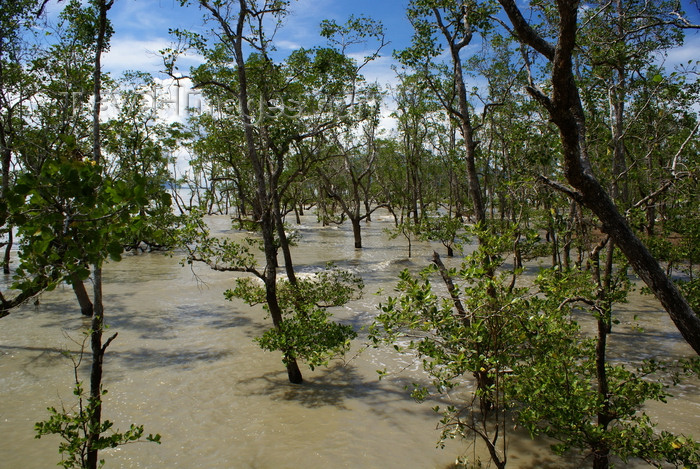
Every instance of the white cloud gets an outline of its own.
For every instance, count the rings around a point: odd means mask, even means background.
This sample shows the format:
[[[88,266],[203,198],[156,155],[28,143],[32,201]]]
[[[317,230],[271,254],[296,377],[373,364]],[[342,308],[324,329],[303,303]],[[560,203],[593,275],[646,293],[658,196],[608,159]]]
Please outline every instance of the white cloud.
[[[144,40],[132,38],[122,38],[112,42],[109,50],[104,58],[103,64],[108,70],[120,72],[126,70],[136,70],[154,72],[162,69],[162,60],[158,51],[167,47],[170,42],[166,39],[156,39]]]
[[[286,40],[277,40],[276,42],[275,40],[275,45],[278,49],[291,50],[296,50],[301,48],[302,47],[298,42]]]
[[[103,65],[106,70],[119,74],[127,70],[138,70],[155,74],[163,70],[163,62],[159,51],[170,46],[172,42],[169,38],[140,39],[130,38],[121,38],[112,42],[110,49],[103,59]],[[179,70],[187,71],[189,67],[203,62],[203,57],[192,53],[182,55],[178,61]]]
[[[390,135],[393,133],[397,132],[398,124],[397,119],[389,114],[383,114],[381,118],[380,117],[379,128],[382,136],[385,137]]]
[[[359,71],[365,78],[367,82],[372,83],[376,82],[384,87],[388,86],[394,86],[398,83],[398,79],[394,71],[391,67],[398,64],[393,57],[387,56],[380,56],[367,64]],[[371,52],[358,53],[348,54],[351,58],[355,59],[359,66],[364,61],[366,56],[371,54]]]
[[[694,62],[700,59],[700,35],[694,34],[696,35],[687,35],[685,43],[682,47],[680,47],[670,50],[665,60],[665,65],[668,67],[673,67],[679,65],[687,65],[690,60]]]
[[[334,17],[332,2],[321,2],[317,0],[299,0],[292,3],[290,14],[285,18],[284,25],[279,34],[280,39],[282,39],[300,44],[306,47],[317,44],[322,41],[319,35],[321,20]]]

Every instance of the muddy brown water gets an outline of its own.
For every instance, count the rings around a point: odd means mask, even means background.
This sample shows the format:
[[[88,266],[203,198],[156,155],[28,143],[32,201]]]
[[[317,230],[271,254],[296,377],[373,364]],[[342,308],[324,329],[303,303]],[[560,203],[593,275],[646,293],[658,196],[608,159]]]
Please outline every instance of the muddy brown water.
[[[444,449],[436,448],[438,418],[431,409],[436,402],[414,403],[403,387],[425,379],[416,362],[389,349],[363,349],[363,331],[349,355],[323,369],[302,368],[306,382],[301,386],[289,384],[278,354],[261,351],[251,339],[271,325],[260,309],[225,300],[221,292],[232,286],[234,274],[214,272],[203,266],[181,266],[179,254],[126,255],[122,261],[105,267],[105,303],[108,334],[118,333],[105,358],[104,388],[108,389],[104,405],[105,416],[123,430],[131,423],[143,424],[147,432],[162,434],[162,444],[134,443],[101,453],[111,468],[446,468],[461,454],[487,461],[487,456],[468,442],[449,442]],[[41,469],[57,466],[59,437],[34,438],[34,423],[48,417],[47,407],[73,406],[73,364],[63,353],[77,351],[89,322],[81,317],[69,286],[42,295],[38,305],[28,304],[0,321],[0,469]],[[414,243],[410,260],[404,239],[390,240],[383,229],[391,227],[390,217],[379,217],[363,227],[365,249],[355,250],[349,226],[320,227],[309,214],[297,228],[303,237],[292,253],[299,272],[314,272],[330,260],[361,275],[366,285],[364,297],[336,310],[337,317],[359,329],[377,315],[377,304],[391,292],[401,269],[418,269],[428,264],[434,245]],[[617,359],[633,362],[649,357],[669,358],[693,355],[655,299],[635,293],[616,313],[622,321],[611,338],[611,351]],[[697,380],[674,389],[669,404],[651,404],[647,410],[669,431],[700,434],[700,397]],[[545,445],[516,432],[511,433],[508,468],[524,468],[589,466],[581,455],[572,455],[564,461],[550,455]],[[226,233],[229,224],[227,216],[211,219],[216,232]],[[391,374],[380,381],[375,370],[386,368]],[[637,323],[645,328],[641,333],[633,328]]]

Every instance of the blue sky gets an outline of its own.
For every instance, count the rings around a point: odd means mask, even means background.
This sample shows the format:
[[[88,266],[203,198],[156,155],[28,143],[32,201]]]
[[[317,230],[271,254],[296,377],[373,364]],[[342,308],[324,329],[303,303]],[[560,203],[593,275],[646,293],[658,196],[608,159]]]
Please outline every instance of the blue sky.
[[[172,39],[168,34],[168,28],[198,29],[202,26],[201,13],[196,7],[182,8],[177,0],[117,0],[110,13],[115,31],[110,52],[105,59],[105,67],[114,72],[120,72],[126,69],[135,68],[155,73],[161,69],[161,62],[154,52],[169,45]],[[386,30],[386,39],[392,42],[384,51],[383,56],[371,71],[379,79],[393,77],[390,57],[394,48],[400,48],[410,44],[411,30],[405,16],[405,10],[408,0],[323,0],[297,0],[292,3],[292,12],[287,18],[284,27],[277,36],[276,44],[280,52],[300,47],[309,47],[324,43],[319,36],[319,24],[324,19],[334,19],[341,24],[351,15],[364,15],[382,21]]]
[[[169,28],[202,30],[202,12],[196,7],[182,8],[177,0],[116,0],[109,13],[115,32],[112,38],[110,51],[103,60],[104,68],[117,78],[126,70],[137,70],[149,72],[161,80],[166,77],[160,73],[163,67],[158,51],[171,46],[173,39],[168,32]],[[382,56],[362,70],[368,81],[376,81],[385,87],[397,84],[397,79],[391,67],[397,63],[392,57],[393,50],[404,48],[410,44],[412,29],[406,17],[405,11],[409,0],[297,0],[292,2],[292,11],[276,38],[276,44],[281,54],[299,47],[310,47],[323,44],[324,40],[319,36],[319,24],[324,19],[333,19],[342,24],[352,15],[358,16],[363,15],[381,21],[385,27],[386,40],[391,42],[382,52]],[[182,102],[194,107],[188,96],[192,93],[186,82],[184,88],[173,87],[170,79],[161,81],[170,100],[170,104],[162,117],[167,121],[184,121],[188,111],[181,112],[178,108]],[[700,59],[700,30],[687,32],[685,47],[670,52],[666,62],[667,66]],[[390,117],[394,101],[390,97],[385,103],[381,127],[391,132],[396,126],[394,119]],[[697,6],[687,0],[683,0],[690,18],[696,24],[700,23],[700,13]],[[189,65],[197,64],[196,56],[189,61],[181,60],[181,70],[186,71]],[[53,0],[49,13],[54,17],[61,6]],[[183,156],[178,163],[179,172],[185,171],[187,156]],[[478,79],[470,85],[480,85]],[[360,58],[365,55],[357,51]]]
[[[115,30],[110,51],[105,58],[104,67],[118,77],[125,70],[141,70],[157,74],[163,67],[158,51],[170,45],[172,40],[168,33],[168,28],[197,29],[202,28],[202,14],[197,7],[182,8],[178,0],[117,0],[109,14]],[[321,19],[334,19],[342,24],[350,15],[365,15],[382,22],[385,26],[386,38],[391,43],[383,50],[383,56],[365,70],[365,75],[372,81],[376,80],[381,84],[396,83],[391,66],[396,63],[391,57],[392,50],[408,46],[412,32],[404,11],[409,0],[297,0],[292,2],[292,12],[278,36],[276,43],[281,53],[301,46],[308,47],[324,43],[318,34]],[[685,47],[670,54],[669,62],[677,63],[693,59],[700,59],[700,30],[688,31]],[[694,0],[683,0],[687,12],[695,23],[700,23],[700,14]],[[54,1],[53,9],[54,15],[58,8]]]

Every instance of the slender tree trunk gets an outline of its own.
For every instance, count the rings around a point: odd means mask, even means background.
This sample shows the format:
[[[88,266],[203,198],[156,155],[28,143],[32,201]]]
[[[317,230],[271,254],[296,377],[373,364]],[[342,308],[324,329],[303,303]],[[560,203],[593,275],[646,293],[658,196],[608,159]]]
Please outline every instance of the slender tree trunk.
[[[573,242],[576,226],[576,217],[578,204],[574,201],[570,199],[570,207],[568,217],[567,227],[564,240],[563,249],[563,261],[565,270],[569,270],[571,266],[571,246]]]
[[[625,104],[627,92],[625,63],[618,63],[614,70],[612,87],[610,91],[611,103],[611,123],[613,151],[612,178],[613,183],[612,196],[613,200],[625,207],[629,206],[629,192],[627,172],[627,166],[624,142],[624,136],[625,130],[624,126]],[[624,17],[624,10],[621,0],[615,0],[615,7],[618,18]],[[617,26],[617,34],[620,41],[624,41],[625,32],[621,20]]]
[[[212,13],[232,42],[234,48],[238,83],[238,103],[240,107],[246,145],[247,156],[252,165],[256,180],[256,197],[254,208],[260,219],[266,263],[264,278],[267,305],[275,327],[280,328],[283,320],[282,311],[277,300],[277,275],[276,271],[277,259],[277,250],[274,239],[275,227],[272,211],[270,196],[268,195],[265,166],[256,146],[256,140],[248,102],[247,72],[243,52],[243,33],[249,11],[246,0],[239,0],[240,11],[234,32],[214,7],[203,0],[199,2]],[[289,350],[283,350],[289,381],[296,384],[304,382],[295,358]]]
[[[90,397],[93,407],[90,417],[87,447],[88,451],[88,469],[96,469],[98,465],[98,450],[95,445],[100,436],[102,402],[101,395],[101,384],[104,353],[109,341],[103,347],[102,338],[104,323],[104,314],[102,294],[102,267],[101,262],[96,262],[93,267],[94,296],[93,315],[91,333],[92,363],[90,378]],[[113,0],[100,0],[99,5],[99,12],[95,59],[94,81],[93,136],[93,160],[96,164],[100,164],[102,159],[101,150],[100,119],[101,97],[101,55],[105,48],[107,25],[108,27],[107,13],[113,4]]]
[[[626,180],[627,165],[625,156],[623,135],[624,133],[624,101],[625,97],[624,88],[625,84],[622,70],[616,72],[619,81],[613,84],[612,88],[609,92],[610,98],[610,105],[612,142],[613,150],[612,174],[611,197],[617,202],[625,206],[629,203],[629,192]]]
[[[324,183],[320,183],[318,188],[317,211],[317,217],[320,217],[323,228],[329,225],[328,216],[327,200],[328,194]],[[324,176],[319,172],[320,177]]]
[[[481,191],[481,187],[476,167],[476,155],[477,143],[474,138],[474,132],[470,117],[470,113],[467,99],[466,88],[463,79],[461,60],[459,58],[458,50],[453,56],[454,65],[458,94],[459,109],[462,116],[461,121],[461,129],[466,149],[466,162],[468,186],[469,194],[474,208],[474,212],[477,224],[486,226],[486,212]]]
[[[522,252],[520,246],[520,242],[522,235],[519,231],[515,234],[514,249],[514,266],[517,270],[523,267],[522,256]]]
[[[0,194],[4,199],[9,189],[11,158],[12,154],[10,148],[3,148],[2,165],[2,180],[0,190]],[[12,225],[7,225],[8,233],[8,238],[7,243],[4,247],[3,264],[3,274],[10,274],[10,261],[11,251],[13,244]],[[5,138],[3,138],[3,146],[6,146]]]
[[[418,225],[420,220],[419,214],[420,192],[419,194],[418,172],[415,163],[412,158],[410,178],[410,186],[412,187],[411,198],[411,207],[413,214],[413,220],[416,225]]]
[[[101,382],[103,371],[103,367],[104,349],[102,345],[102,339],[104,324],[104,314],[102,298],[102,270],[101,266],[96,264],[93,269],[94,287],[94,311],[91,328],[91,338],[92,360],[90,379],[90,397],[92,408],[92,412],[89,417],[90,417],[89,429],[87,446],[88,450],[88,469],[96,469],[98,466],[98,449],[94,446],[100,436],[99,428],[101,423],[101,412],[102,408],[101,389]]]
[[[274,327],[279,328],[282,326],[283,318],[282,311],[279,305],[276,290],[277,285],[276,278],[277,274],[275,268],[269,268],[276,263],[276,251],[274,247],[274,240],[271,235],[273,227],[269,226],[271,219],[269,213],[263,216],[262,224],[263,226],[263,235],[267,265],[264,281],[266,292],[266,300],[271,318],[272,318]],[[282,350],[287,371],[289,382],[296,384],[300,384],[304,381],[295,356],[288,350]]]
[[[598,331],[596,346],[596,365],[597,391],[599,396],[603,403],[603,408],[597,413],[597,424],[604,432],[612,420],[609,408],[609,398],[608,381],[606,369],[606,357],[607,337],[609,326],[607,319],[609,316],[609,308],[607,308],[607,300],[603,300],[606,306],[604,306],[605,312],[601,312],[597,321]],[[607,444],[604,440],[600,440],[592,445],[593,455],[593,469],[607,469],[609,466],[609,456],[610,450]]]
[[[370,200],[368,191],[365,191],[364,202],[365,211],[366,215],[365,219],[366,223],[368,223],[372,221]],[[368,187],[371,186],[371,182],[372,181],[368,180],[367,185]]]
[[[558,258],[558,235],[551,212],[549,212],[549,217],[548,230],[549,236],[551,243],[551,259],[552,267],[555,268],[559,265]]]
[[[216,185],[214,181],[212,181],[211,184],[210,188],[209,193],[208,214],[210,215],[214,214],[214,206],[217,205],[216,202]]]
[[[86,289],[83,281],[75,274],[71,274],[71,284],[81,309],[81,313],[85,316],[90,317],[93,315],[94,309],[93,304],[90,299]]]
[[[468,316],[459,296],[458,291],[454,284],[451,276],[441,259],[438,253],[434,250],[432,262],[437,266],[439,271],[446,286],[458,315],[466,327],[470,327],[471,323],[470,317]]]
[[[10,184],[10,172],[12,157],[12,152],[11,145],[13,130],[13,114],[11,106],[7,106],[7,116],[1,116],[3,121],[0,124],[0,148],[2,151],[2,162],[1,167],[2,175],[0,187],[0,200],[5,200]],[[7,224],[8,232],[8,239],[3,258],[3,274],[10,274],[10,255],[13,243],[12,230],[12,226]],[[5,79],[3,63],[5,52],[5,34],[0,32],[0,92],[4,98],[6,91],[5,86]]]
[[[596,348],[595,352],[596,362],[597,393],[603,405],[597,414],[597,424],[604,432],[612,420],[610,412],[609,391],[609,385],[606,368],[607,342],[607,336],[611,332],[612,318],[612,304],[609,298],[611,294],[615,244],[609,240],[607,249],[606,262],[603,277],[599,280],[598,289],[597,333]],[[609,465],[609,448],[606,442],[602,439],[590,445],[593,451],[593,469],[607,469]]]
[[[655,231],[656,217],[657,216],[655,203],[653,201],[648,203],[645,210],[646,224],[646,231],[647,235],[651,237],[654,236]],[[654,162],[653,154],[650,151],[646,158],[646,165],[648,182],[650,188],[653,180]]]
[[[360,218],[354,216],[350,218],[351,222],[353,231],[354,241],[354,246],[357,250],[362,248],[361,221]]]
[[[465,29],[461,38],[453,35],[445,24],[438,9],[433,7],[433,12],[439,27],[449,46],[452,61],[455,91],[456,91],[458,115],[453,116],[459,120],[459,129],[464,140],[465,150],[465,157],[468,186],[468,192],[472,203],[477,225],[481,230],[489,228],[479,175],[476,168],[476,154],[478,143],[474,137],[474,129],[471,119],[471,112],[467,97],[467,88],[464,80],[461,54],[461,50],[471,43],[473,33],[465,10],[461,11],[464,16],[461,19]],[[479,388],[484,391],[480,399],[481,409],[485,414],[496,408],[498,398],[491,392],[493,379],[489,377],[489,371],[475,370],[474,374]],[[488,258],[484,258],[482,263],[487,277],[494,278],[495,270]],[[493,298],[497,295],[492,285],[486,293]],[[484,241],[483,236],[479,235],[478,240],[481,245]]]
[[[8,224],[8,238],[7,243],[4,250],[3,261],[3,274],[9,275],[10,273],[11,250],[13,245],[13,226]]]
[[[292,285],[296,285],[297,282],[292,259],[290,249],[289,242],[286,235],[281,214],[279,198],[277,194],[273,194],[273,198],[274,202],[273,206],[275,223],[279,240],[279,243],[282,250],[285,263],[285,269],[289,281]]]

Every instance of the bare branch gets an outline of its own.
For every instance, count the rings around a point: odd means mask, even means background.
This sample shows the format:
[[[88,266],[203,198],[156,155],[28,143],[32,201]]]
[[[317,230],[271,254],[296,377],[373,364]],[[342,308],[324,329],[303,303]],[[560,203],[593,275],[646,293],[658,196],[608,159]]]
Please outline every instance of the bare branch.
[[[465,325],[469,327],[470,321],[466,312],[457,293],[457,290],[448,271],[447,270],[438,253],[434,251],[432,261],[437,266],[454,304],[459,316],[465,324]]]
[[[543,175],[538,175],[537,179],[544,184],[557,190],[565,194],[569,197],[577,202],[582,203],[583,199],[581,193],[556,181],[551,180]]]

